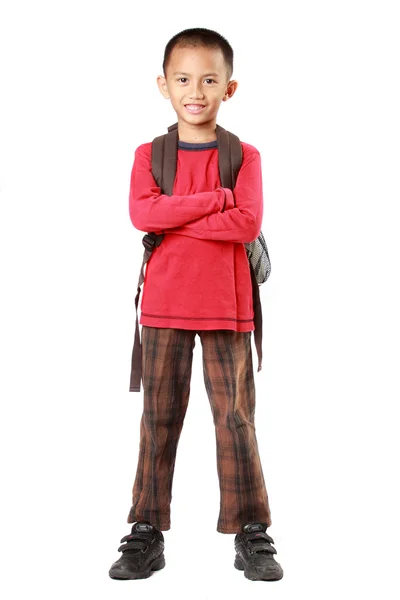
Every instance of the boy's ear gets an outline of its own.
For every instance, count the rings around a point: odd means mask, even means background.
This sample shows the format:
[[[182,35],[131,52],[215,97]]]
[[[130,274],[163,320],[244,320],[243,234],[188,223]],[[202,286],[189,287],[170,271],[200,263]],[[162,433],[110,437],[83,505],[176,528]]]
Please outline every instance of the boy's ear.
[[[238,86],[238,82],[235,80],[231,80],[227,85],[227,87],[224,95],[223,100],[226,101],[233,96]]]
[[[168,91],[165,77],[159,75],[157,78],[157,84],[162,95],[167,99],[169,98],[169,94]]]

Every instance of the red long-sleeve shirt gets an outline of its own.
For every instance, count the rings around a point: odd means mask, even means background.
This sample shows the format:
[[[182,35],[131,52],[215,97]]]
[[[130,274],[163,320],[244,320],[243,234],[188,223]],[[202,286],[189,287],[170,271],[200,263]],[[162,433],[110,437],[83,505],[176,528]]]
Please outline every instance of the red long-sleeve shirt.
[[[131,176],[129,203],[130,218],[135,228],[145,232],[166,233],[159,247],[155,248],[146,266],[141,308],[140,324],[161,328],[202,329],[226,329],[244,332],[254,330],[251,276],[244,243],[254,241],[260,233],[263,213],[261,159],[259,151],[252,145],[242,142],[243,160],[234,191],[221,187],[218,168],[218,147],[216,140],[208,143],[190,143],[178,141],[177,171],[171,196],[162,194],[153,177],[151,169],[151,143],[142,144],[136,150]]]

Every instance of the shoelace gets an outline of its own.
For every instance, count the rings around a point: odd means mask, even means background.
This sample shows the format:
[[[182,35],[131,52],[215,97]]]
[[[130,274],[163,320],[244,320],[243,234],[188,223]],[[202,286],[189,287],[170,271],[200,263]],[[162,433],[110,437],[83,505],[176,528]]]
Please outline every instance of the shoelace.
[[[133,553],[137,553],[141,552],[145,553],[150,545],[155,542],[155,538],[154,533],[147,533],[134,532],[123,537],[120,541],[125,542],[117,550],[123,552],[130,551]]]
[[[256,552],[259,553],[269,553],[274,554],[278,552],[271,544],[275,542],[272,537],[265,532],[258,532],[254,533],[244,534],[244,538],[247,546],[251,554]]]

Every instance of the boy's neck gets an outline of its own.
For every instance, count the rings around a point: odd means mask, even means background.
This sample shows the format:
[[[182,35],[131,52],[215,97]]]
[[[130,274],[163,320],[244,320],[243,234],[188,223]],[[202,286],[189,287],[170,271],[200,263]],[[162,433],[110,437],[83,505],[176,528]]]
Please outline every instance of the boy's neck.
[[[179,141],[191,143],[204,143],[217,140],[216,131],[216,120],[214,119],[208,122],[197,125],[178,120],[178,137]]]

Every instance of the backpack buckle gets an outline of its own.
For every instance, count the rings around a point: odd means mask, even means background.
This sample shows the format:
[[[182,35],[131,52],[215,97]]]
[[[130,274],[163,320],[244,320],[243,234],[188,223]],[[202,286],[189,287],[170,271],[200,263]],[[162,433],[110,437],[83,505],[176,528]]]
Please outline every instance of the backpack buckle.
[[[142,242],[143,244],[147,251],[152,252],[153,249],[155,245],[156,240],[154,236],[154,234],[147,234],[143,237]]]

